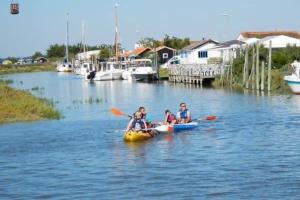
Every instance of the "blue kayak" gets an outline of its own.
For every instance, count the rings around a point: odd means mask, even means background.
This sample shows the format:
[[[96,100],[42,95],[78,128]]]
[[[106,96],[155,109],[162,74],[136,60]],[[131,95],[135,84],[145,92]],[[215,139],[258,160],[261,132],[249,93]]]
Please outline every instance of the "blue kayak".
[[[198,126],[198,122],[189,122],[191,123],[181,124],[176,124],[170,125],[173,127],[174,131],[175,132],[184,130],[188,130],[196,128]]]

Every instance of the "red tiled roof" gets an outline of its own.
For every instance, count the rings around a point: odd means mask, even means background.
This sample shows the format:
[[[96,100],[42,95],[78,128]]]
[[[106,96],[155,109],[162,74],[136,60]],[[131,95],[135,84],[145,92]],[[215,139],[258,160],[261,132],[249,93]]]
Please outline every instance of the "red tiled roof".
[[[296,31],[267,31],[263,32],[242,32],[241,35],[246,38],[262,38],[270,36],[274,36],[283,35],[295,38],[300,39],[300,33]]]
[[[129,54],[133,55],[131,54],[135,55],[139,55],[145,52],[145,51],[152,50],[149,48],[140,47],[140,48],[135,49],[129,53]]]

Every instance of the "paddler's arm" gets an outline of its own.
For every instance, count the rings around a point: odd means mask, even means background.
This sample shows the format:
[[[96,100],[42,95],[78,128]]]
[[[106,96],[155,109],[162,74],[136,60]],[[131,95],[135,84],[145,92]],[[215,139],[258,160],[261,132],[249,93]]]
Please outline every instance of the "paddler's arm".
[[[126,132],[130,130],[132,127],[132,125],[133,119],[131,119],[128,124],[127,127]]]
[[[191,115],[189,109],[187,112],[187,120],[186,118],[188,124],[189,121],[190,123],[191,121]]]
[[[145,131],[149,131],[148,130],[147,124],[145,120],[143,120],[144,125],[145,129]]]

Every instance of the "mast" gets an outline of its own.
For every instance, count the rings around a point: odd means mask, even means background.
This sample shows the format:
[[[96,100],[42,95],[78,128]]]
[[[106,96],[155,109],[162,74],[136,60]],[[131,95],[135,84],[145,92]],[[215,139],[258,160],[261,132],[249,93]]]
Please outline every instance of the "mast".
[[[83,20],[82,21],[82,28],[81,33],[82,31],[81,40],[81,44],[84,55],[84,60],[86,60],[86,51],[85,36],[85,24]]]
[[[115,5],[115,50],[116,62],[118,62],[119,51],[118,46],[119,41],[117,40],[119,40],[118,35],[118,18],[117,7],[119,6],[117,2]]]
[[[66,56],[65,54],[66,58],[66,62],[69,63],[69,48],[68,50],[69,42],[69,13],[67,13],[67,18],[66,33],[66,47],[65,52]]]

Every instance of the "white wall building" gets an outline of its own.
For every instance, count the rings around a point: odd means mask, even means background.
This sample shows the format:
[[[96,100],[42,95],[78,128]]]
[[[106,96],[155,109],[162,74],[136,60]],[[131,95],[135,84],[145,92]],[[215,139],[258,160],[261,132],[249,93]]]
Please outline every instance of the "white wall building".
[[[272,43],[272,48],[284,48],[288,46],[295,46],[299,47],[300,45],[300,40],[295,38],[286,36],[285,35],[281,35],[279,36],[271,36],[263,38],[260,40],[260,44],[261,44],[266,48],[268,48],[271,40]]]
[[[232,59],[236,58],[240,55],[241,51],[244,48],[245,44],[246,43],[238,40],[230,40],[232,41],[228,41],[215,46],[215,47],[210,50],[208,50],[209,52],[212,51],[219,51],[221,60],[222,61],[225,63],[229,63]]]
[[[210,40],[204,40],[200,41],[194,42],[187,46],[182,49],[179,56],[180,62],[180,64],[206,64],[208,63],[208,59],[218,57],[220,57],[220,53],[219,51],[211,50],[212,48],[218,44],[216,41]]]

